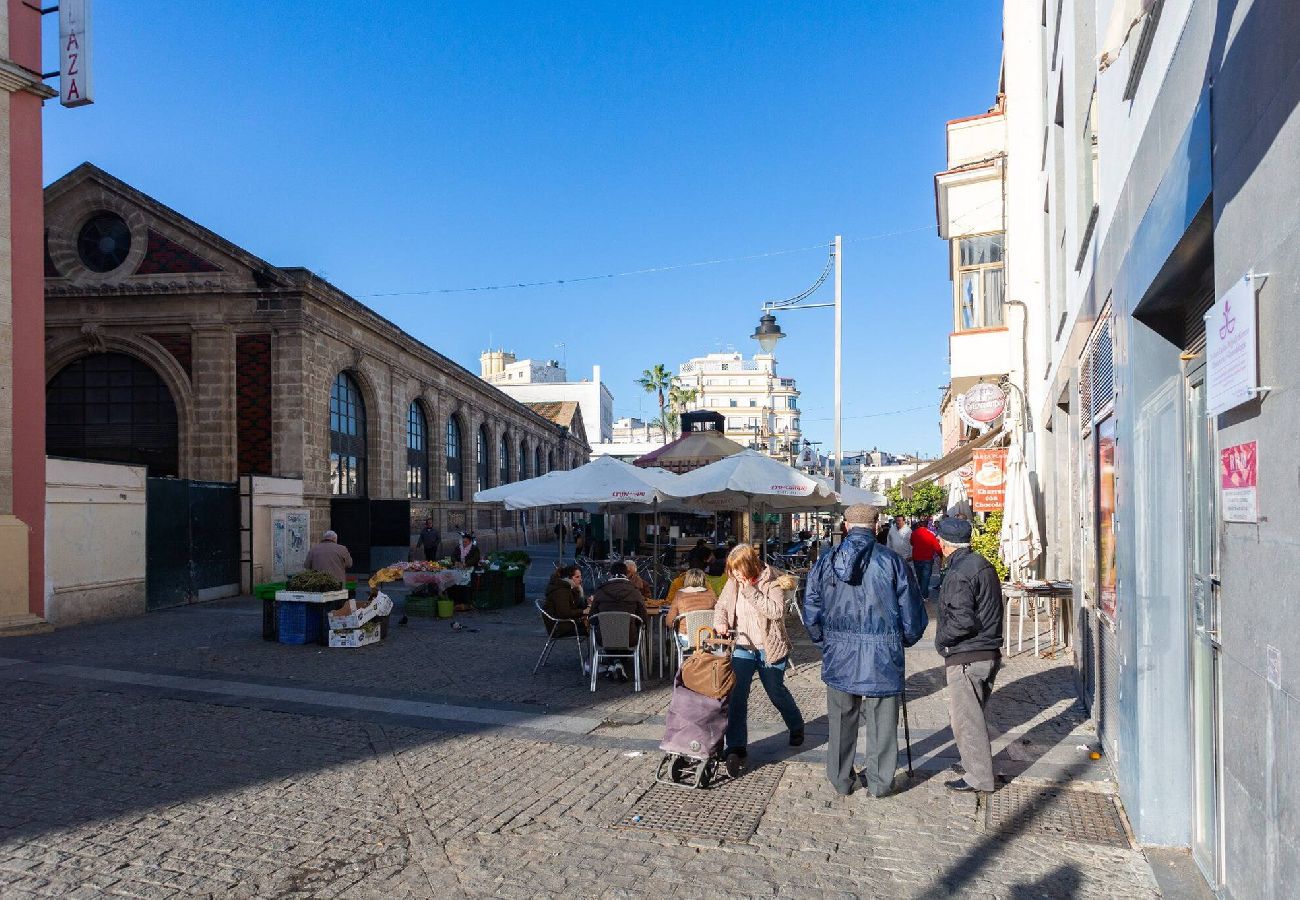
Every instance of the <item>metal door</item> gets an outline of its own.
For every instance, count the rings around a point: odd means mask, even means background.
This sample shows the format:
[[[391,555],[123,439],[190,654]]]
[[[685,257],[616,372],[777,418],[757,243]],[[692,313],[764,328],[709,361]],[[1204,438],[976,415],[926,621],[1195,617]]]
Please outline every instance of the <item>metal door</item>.
[[[1195,860],[1211,885],[1219,885],[1222,854],[1221,815],[1219,585],[1217,575],[1216,529],[1217,513],[1215,448],[1213,422],[1206,414],[1205,369],[1203,357],[1193,362],[1187,373],[1187,442],[1189,533],[1188,547],[1193,623],[1191,656],[1192,676],[1192,724],[1194,759],[1195,815],[1192,847]]]
[[[232,483],[197,481],[175,478],[149,477],[146,486],[146,607],[151,610],[237,594],[239,583],[240,529],[237,485]]]
[[[352,572],[371,572],[370,559],[371,538],[370,521],[370,500],[366,498],[350,498],[336,497],[331,500],[329,528],[337,533],[339,543],[347,548],[353,560]]]

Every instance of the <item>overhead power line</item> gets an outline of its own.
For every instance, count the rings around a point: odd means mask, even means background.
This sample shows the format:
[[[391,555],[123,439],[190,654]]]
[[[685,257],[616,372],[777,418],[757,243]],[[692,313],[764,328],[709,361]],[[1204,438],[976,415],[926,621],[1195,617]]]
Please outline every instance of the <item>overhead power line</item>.
[[[831,243],[826,242],[802,247],[782,249],[746,255],[713,259],[615,272],[527,282],[505,283],[475,286],[441,288],[362,294],[358,296],[372,298],[414,296],[496,291],[558,286],[711,266],[827,249]],[[855,238],[845,239],[842,243],[849,244],[880,240],[931,229],[934,224],[919,226]]]

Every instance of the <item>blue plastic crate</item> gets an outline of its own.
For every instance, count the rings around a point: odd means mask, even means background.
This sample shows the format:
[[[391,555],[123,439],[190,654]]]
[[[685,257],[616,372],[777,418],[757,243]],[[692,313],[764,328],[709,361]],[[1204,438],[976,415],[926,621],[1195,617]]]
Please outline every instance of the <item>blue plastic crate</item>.
[[[278,641],[284,644],[307,644],[319,642],[322,634],[321,616],[316,604],[277,601]]]

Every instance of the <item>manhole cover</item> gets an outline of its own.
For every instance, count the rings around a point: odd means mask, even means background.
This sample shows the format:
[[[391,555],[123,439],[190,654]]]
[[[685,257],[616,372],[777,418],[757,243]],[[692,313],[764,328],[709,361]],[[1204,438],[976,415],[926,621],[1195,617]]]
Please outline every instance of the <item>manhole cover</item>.
[[[613,827],[675,832],[690,835],[737,842],[747,841],[756,830],[785,768],[778,764],[760,767],[733,780],[723,780],[710,789],[691,789],[655,782]]]
[[[987,796],[985,824],[989,830],[1007,836],[1033,834],[1053,836],[1060,839],[1120,847],[1129,847],[1129,841],[1117,803],[1111,795],[1093,792],[1016,784],[1012,783]]]

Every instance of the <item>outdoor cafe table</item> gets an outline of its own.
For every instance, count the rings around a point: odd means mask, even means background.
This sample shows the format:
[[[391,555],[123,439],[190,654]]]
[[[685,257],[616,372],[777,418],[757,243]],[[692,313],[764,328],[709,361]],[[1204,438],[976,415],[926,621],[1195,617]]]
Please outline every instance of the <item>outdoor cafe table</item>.
[[[660,605],[648,601],[647,606],[646,624],[649,640],[643,643],[643,659],[648,675],[652,665],[657,661],[658,677],[662,678],[665,671],[667,614],[670,606],[666,601]]]
[[[1050,604],[1049,621],[1051,628],[1051,640],[1046,650],[1054,654],[1057,647],[1066,648],[1069,644],[1069,630],[1070,602],[1073,596],[1073,585],[1069,582],[1028,582],[1002,585],[1004,606],[1005,652],[1009,656],[1011,647],[1010,614],[1011,604],[1017,601],[1019,610],[1017,652],[1023,650],[1023,627],[1027,604],[1033,603],[1034,613],[1034,635],[1035,655],[1039,654],[1038,602],[1045,599]]]

